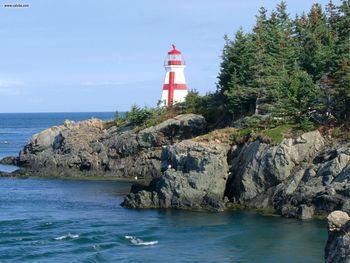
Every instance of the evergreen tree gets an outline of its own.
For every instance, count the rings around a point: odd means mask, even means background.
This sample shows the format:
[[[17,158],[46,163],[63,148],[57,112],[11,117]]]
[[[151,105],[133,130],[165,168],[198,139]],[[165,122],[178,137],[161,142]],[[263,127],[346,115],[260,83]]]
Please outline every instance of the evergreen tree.
[[[350,115],[350,1],[343,1],[341,5],[338,9],[338,14],[335,27],[336,27],[339,35],[336,44],[336,50],[334,58],[335,64],[335,68],[333,76],[334,80],[334,89],[335,97],[334,110],[337,117],[341,119],[348,119]]]
[[[302,67],[304,69],[313,77],[314,81],[320,80],[325,74],[329,74],[331,65],[332,53],[334,49],[334,44],[332,34],[327,22],[326,16],[319,4],[314,4],[311,9],[308,15],[302,17],[298,22],[297,30],[300,48],[299,60]]]
[[[337,8],[330,0],[325,12],[319,4],[314,4],[309,13],[298,16],[294,20],[290,20],[285,1],[281,2],[269,16],[266,8],[260,8],[253,31],[245,34],[241,28],[232,40],[225,36],[226,43],[223,50],[221,67],[218,79],[218,92],[223,98],[224,105],[233,118],[254,114],[267,114],[296,120],[303,118],[310,109],[332,112],[340,120],[349,118],[350,114],[350,7],[349,0],[343,0],[341,5]]]
[[[227,110],[236,117],[240,116],[255,109],[256,93],[251,86],[251,66],[254,56],[251,36],[244,34],[243,30],[241,29],[236,33],[234,41],[229,41],[226,36],[226,43],[223,52],[221,67],[218,79],[219,79],[218,88],[221,94],[223,94],[226,99]]]
[[[298,121],[303,119],[311,109],[318,108],[318,100],[321,91],[319,86],[314,83],[312,77],[305,71],[296,66],[295,66],[294,70],[285,78],[281,89],[282,89],[276,108],[278,109],[278,115],[281,116],[289,117],[293,120],[298,122]]]

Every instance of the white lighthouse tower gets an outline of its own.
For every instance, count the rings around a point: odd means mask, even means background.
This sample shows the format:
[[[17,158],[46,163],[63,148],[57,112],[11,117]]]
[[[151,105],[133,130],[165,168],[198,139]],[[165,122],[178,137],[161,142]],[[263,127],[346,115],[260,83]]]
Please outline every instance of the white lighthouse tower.
[[[184,72],[185,66],[186,68],[185,62],[182,57],[182,53],[176,49],[175,45],[172,45],[173,49],[169,51],[164,64],[166,72],[163,88],[162,97],[159,106],[163,107],[166,106],[170,106],[179,102],[184,102],[186,97],[188,93],[187,85],[185,79]]]

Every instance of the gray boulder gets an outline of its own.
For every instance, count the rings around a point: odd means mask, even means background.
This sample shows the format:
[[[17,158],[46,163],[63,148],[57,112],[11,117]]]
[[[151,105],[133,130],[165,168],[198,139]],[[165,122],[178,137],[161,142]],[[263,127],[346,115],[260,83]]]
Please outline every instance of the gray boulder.
[[[328,263],[350,263],[350,218],[347,213],[340,211],[335,211],[327,216],[328,222],[328,238],[327,243],[325,249],[325,261]]]
[[[167,208],[190,209],[204,209],[217,211],[221,211],[225,208],[223,200],[228,172],[228,166],[226,160],[229,147],[225,145],[219,145],[204,143],[200,143],[188,140],[169,146],[163,148],[162,155],[162,167],[165,171],[161,177],[153,179],[148,186],[142,187],[134,187],[134,189],[124,200],[121,206],[136,208]]]

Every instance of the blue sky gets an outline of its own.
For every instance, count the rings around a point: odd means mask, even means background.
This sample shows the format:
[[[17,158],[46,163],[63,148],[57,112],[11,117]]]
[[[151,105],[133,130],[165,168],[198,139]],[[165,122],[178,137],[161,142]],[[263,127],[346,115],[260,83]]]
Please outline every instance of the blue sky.
[[[60,112],[105,111],[126,110],[135,103],[141,106],[154,106],[160,97],[165,72],[163,66],[164,56],[174,42],[183,53],[188,64],[185,72],[189,88],[196,89],[202,94],[216,89],[215,84],[220,62],[220,55],[224,44],[223,35],[227,32],[231,37],[240,26],[249,31],[255,22],[255,17],[260,6],[264,6],[269,10],[274,9],[279,1],[271,0],[178,0],[174,1],[154,0],[73,0],[28,0],[24,1],[0,0],[0,112]],[[288,0],[287,4],[292,15],[308,10],[315,1],[307,0]],[[4,4],[18,3],[29,4],[28,8],[4,8]],[[318,0],[323,6],[329,0]]]

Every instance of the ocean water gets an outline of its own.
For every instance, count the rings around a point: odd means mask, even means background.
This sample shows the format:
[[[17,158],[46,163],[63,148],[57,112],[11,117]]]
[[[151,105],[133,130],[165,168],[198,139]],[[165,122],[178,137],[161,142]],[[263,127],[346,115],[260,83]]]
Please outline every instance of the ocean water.
[[[286,263],[303,262],[323,262],[323,251],[327,236],[326,222],[317,220],[303,221],[275,216],[265,216],[249,211],[230,211],[222,213],[193,212],[189,211],[141,209],[125,209],[120,207],[123,197],[130,189],[130,184],[112,181],[97,181],[0,178],[0,262],[140,262],[260,262],[265,263],[282,262]],[[21,146],[30,138],[31,134],[55,124],[59,124],[65,119],[84,119],[92,115],[78,114],[16,115],[12,121],[9,115],[0,114],[0,141],[9,141],[8,145],[0,147],[0,155],[12,155],[18,152]],[[113,117],[113,113],[104,115],[95,114],[92,116],[109,119]]]

